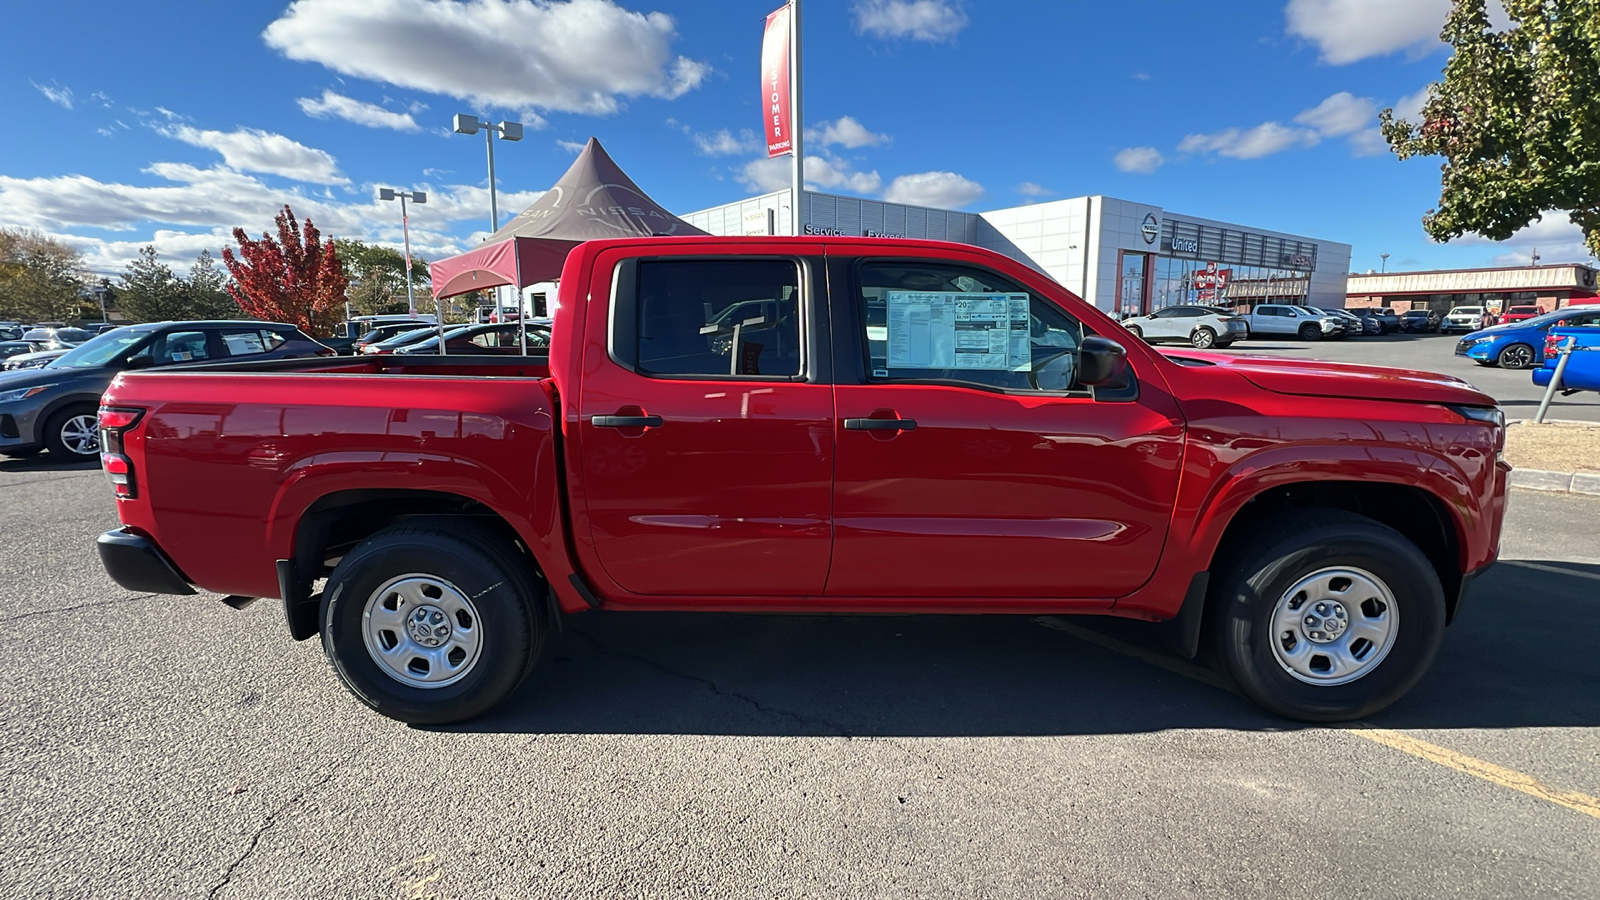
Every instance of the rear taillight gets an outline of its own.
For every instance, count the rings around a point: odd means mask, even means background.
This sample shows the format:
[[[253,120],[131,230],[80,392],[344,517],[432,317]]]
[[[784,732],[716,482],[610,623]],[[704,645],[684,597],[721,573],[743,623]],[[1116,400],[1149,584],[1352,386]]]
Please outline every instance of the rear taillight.
[[[1551,334],[1546,334],[1544,353],[1547,358],[1556,358],[1558,348],[1560,341],[1557,335]]]
[[[101,456],[102,467],[113,487],[115,496],[119,499],[133,499],[138,495],[132,462],[123,452],[123,434],[138,423],[145,411],[139,408],[101,407],[98,413],[98,420],[101,430],[102,451]]]

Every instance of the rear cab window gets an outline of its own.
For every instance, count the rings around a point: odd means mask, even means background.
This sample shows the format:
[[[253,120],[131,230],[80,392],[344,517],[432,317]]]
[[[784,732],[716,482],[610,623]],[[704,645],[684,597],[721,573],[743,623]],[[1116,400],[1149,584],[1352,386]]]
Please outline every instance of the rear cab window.
[[[804,326],[801,301],[801,267],[795,259],[733,258],[640,259],[626,271],[627,286],[619,285],[613,311],[611,343],[612,355],[620,363],[647,377],[797,378],[803,370]]]

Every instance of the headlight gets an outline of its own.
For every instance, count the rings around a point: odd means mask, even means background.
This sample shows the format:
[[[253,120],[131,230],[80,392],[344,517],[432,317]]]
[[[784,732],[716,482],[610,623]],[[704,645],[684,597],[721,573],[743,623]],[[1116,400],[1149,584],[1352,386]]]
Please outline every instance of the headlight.
[[[0,403],[17,402],[42,392],[54,386],[53,384],[33,387],[4,392],[0,392]]]

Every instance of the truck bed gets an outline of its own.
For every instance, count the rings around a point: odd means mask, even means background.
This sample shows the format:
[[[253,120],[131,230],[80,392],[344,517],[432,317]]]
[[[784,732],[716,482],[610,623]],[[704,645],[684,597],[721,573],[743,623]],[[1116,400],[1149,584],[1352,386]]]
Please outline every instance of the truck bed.
[[[536,501],[538,478],[556,476],[554,391],[545,357],[447,357],[419,356],[287,360],[125,373],[116,379],[103,397],[103,405],[145,408],[141,424],[127,443],[140,498],[121,507],[127,526],[173,548],[173,562],[191,582],[225,593],[271,597],[281,593],[273,561],[294,556],[295,526],[314,502],[325,504],[384,490],[469,498],[513,520],[529,521],[540,509],[549,514],[554,481]]]

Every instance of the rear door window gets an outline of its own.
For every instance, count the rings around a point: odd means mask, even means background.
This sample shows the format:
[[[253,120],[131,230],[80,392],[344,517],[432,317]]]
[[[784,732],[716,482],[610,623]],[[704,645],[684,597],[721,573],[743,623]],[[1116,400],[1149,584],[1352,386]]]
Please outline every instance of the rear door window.
[[[218,333],[223,349],[228,357],[233,358],[262,354],[268,349],[264,341],[262,330],[258,328],[224,329]]]
[[[633,329],[617,329],[616,340],[633,346],[612,346],[616,357],[635,364],[639,373],[656,377],[694,376],[749,377],[771,376],[792,377],[801,373],[801,319],[799,265],[791,259],[666,259],[641,261],[637,268],[636,316]]]
[[[179,363],[210,359],[211,355],[208,346],[208,335],[204,330],[170,332],[159,339],[153,356],[155,365]]]

